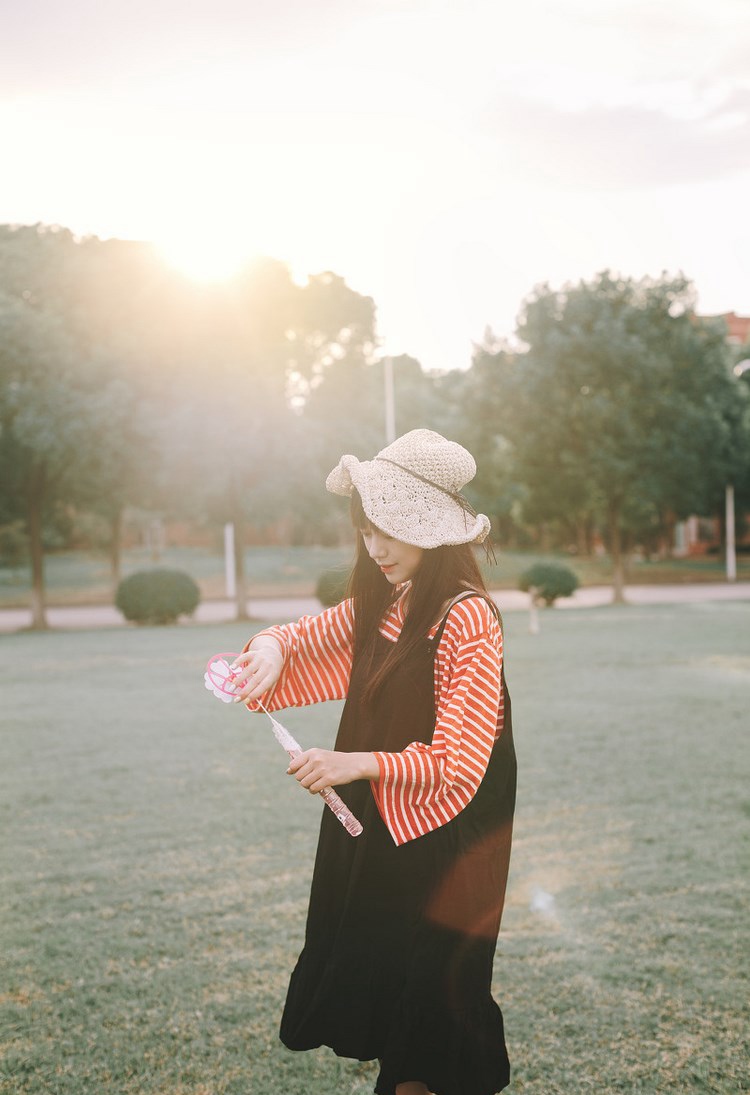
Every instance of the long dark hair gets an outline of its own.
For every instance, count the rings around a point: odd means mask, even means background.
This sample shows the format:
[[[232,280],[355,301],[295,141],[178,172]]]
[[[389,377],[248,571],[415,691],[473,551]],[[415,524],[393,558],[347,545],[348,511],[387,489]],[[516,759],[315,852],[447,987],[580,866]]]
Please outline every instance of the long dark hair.
[[[420,642],[424,641],[430,629],[439,619],[446,603],[466,589],[487,590],[472,547],[468,544],[442,546],[425,550],[419,567],[412,579],[407,599],[404,625],[397,643],[388,643],[389,649],[378,667],[372,662],[380,622],[388,607],[399,595],[369,555],[362,538],[358,535],[355,562],[350,576],[347,593],[354,601],[354,657],[364,660],[364,698],[366,702],[373,699],[398,662],[406,658]],[[372,525],[364,512],[359,494],[353,490],[351,504],[352,523],[360,532]]]

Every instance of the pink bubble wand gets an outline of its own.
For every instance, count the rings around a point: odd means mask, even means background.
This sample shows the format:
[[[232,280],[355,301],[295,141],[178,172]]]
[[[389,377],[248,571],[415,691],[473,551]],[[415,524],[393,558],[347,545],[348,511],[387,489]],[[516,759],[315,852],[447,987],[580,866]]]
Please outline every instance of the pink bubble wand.
[[[224,703],[233,702],[237,695],[237,689],[234,683],[236,675],[231,668],[231,664],[238,655],[231,653],[216,654],[209,659],[204,676],[205,687]],[[331,788],[324,788],[319,794],[349,834],[356,837],[362,833],[363,827],[336,792]],[[290,732],[271,715],[259,699],[258,705],[271,721],[273,733],[279,743],[292,759],[304,751]]]

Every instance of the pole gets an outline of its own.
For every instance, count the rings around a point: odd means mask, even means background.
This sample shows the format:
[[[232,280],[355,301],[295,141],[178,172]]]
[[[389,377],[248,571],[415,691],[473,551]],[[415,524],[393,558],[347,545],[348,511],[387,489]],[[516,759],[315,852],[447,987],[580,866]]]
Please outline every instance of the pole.
[[[389,356],[384,358],[385,409],[385,424],[386,442],[389,444],[396,440],[395,411],[394,379],[393,372],[393,359]]]
[[[538,590],[534,587],[529,588],[530,606],[529,632],[534,635],[539,634],[540,629],[539,624]]]
[[[726,575],[728,581],[736,581],[736,575],[735,521],[734,490],[733,485],[727,485],[725,495],[726,557]]]
[[[234,524],[230,522],[225,524],[224,529],[225,580],[226,595],[228,599],[234,599],[236,595],[235,543],[234,530]]]
[[[734,489],[733,485],[727,484],[725,494],[726,566],[727,581],[736,581],[736,547]],[[738,362],[734,367],[733,372],[738,378],[750,371],[750,359],[745,359]]]

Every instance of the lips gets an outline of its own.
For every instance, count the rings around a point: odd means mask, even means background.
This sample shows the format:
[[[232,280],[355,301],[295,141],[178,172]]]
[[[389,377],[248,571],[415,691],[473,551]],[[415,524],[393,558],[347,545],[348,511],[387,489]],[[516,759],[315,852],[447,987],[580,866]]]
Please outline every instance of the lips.
[[[395,564],[391,564],[386,566],[382,565],[381,564],[380,568],[383,573],[387,573],[395,568]]]

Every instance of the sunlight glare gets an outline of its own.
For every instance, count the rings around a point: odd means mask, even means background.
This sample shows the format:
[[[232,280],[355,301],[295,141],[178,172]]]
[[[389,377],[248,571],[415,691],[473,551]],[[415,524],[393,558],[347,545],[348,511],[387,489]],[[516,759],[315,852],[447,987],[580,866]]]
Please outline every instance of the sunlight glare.
[[[218,227],[215,235],[196,236],[189,228],[178,237],[158,241],[158,247],[166,262],[191,280],[203,282],[217,282],[229,280],[252,260],[253,254],[244,239],[230,238]]]

